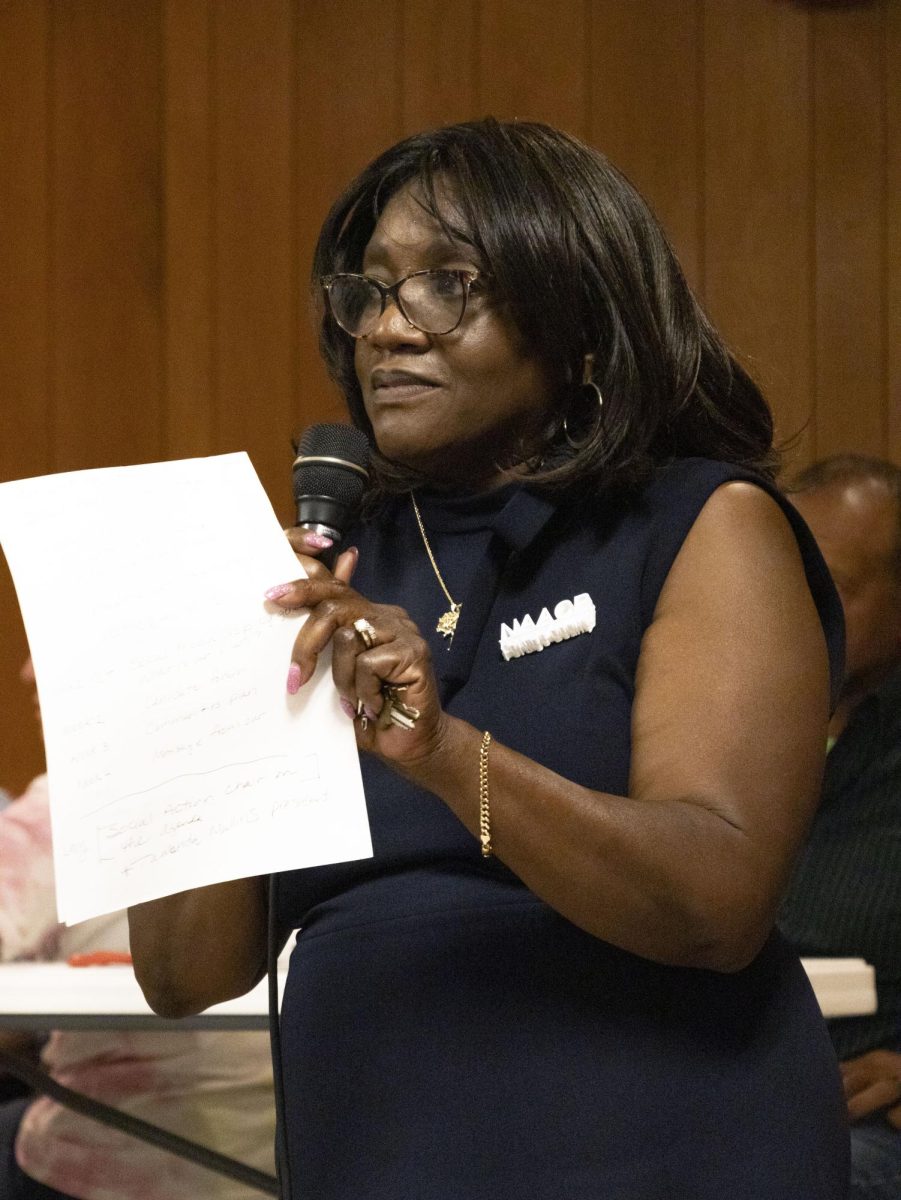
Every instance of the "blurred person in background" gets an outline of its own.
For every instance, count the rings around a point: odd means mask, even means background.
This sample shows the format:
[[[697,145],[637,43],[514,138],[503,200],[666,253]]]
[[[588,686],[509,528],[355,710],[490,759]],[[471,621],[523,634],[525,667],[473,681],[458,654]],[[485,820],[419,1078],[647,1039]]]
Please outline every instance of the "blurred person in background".
[[[78,1092],[268,1173],[274,1173],[274,1109],[270,1052],[266,1033],[223,1031],[131,1032],[99,1029],[95,1032],[52,1032],[41,1050],[41,1066],[54,1080]],[[7,1200],[253,1200],[260,1192],[78,1113],[45,1096],[13,1099],[0,1104],[0,1198]],[[33,780],[23,795],[0,813],[0,960],[66,961],[72,954],[104,951],[129,952],[126,914],[122,911],[67,927],[57,921],[47,780],[44,774]],[[0,1046],[16,1052],[28,1047],[28,1037],[0,1030]],[[30,658],[21,671],[22,681],[34,689],[35,678]]]
[[[901,469],[889,462],[857,455],[841,455],[818,462],[802,473],[787,491],[814,534],[838,588],[846,618],[846,671],[839,703],[831,723],[821,805],[795,871],[779,920],[783,932],[805,956],[862,957],[875,968],[879,1009],[871,1016],[833,1018],[828,1025],[841,1065],[851,1122],[853,1198],[877,1200],[901,1195]]]

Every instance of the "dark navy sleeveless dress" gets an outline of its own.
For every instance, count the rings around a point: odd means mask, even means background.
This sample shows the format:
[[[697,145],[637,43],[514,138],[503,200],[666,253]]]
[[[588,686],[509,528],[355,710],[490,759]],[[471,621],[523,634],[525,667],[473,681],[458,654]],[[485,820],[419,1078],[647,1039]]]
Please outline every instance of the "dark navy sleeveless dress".
[[[774,933],[752,966],[734,975],[657,965],[592,938],[545,905],[497,860],[482,861],[477,841],[442,803],[365,756],[362,764],[374,846],[374,859],[288,873],[279,878],[278,917],[283,926],[303,926],[292,955],[282,1012],[282,1052],[287,1100],[287,1150],[294,1200],[839,1200],[845,1195],[848,1140],[836,1060],[813,994],[796,957]],[[446,709],[571,780],[608,793],[627,795],[634,675],[642,637],[671,564],[699,511],[717,485],[747,475],[728,465],[697,459],[677,461],[630,503],[565,504],[513,486],[474,500],[420,496],[423,518],[441,571],[464,610],[451,647],[432,630],[447,606],[424,551],[407,497],[354,535],[362,553],[354,585],[373,600],[402,604],[430,638]],[[506,662],[499,649],[500,626],[588,592],[598,613],[595,630]],[[795,511],[765,484],[796,530],[838,678],[843,630],[837,597],[812,539]]]

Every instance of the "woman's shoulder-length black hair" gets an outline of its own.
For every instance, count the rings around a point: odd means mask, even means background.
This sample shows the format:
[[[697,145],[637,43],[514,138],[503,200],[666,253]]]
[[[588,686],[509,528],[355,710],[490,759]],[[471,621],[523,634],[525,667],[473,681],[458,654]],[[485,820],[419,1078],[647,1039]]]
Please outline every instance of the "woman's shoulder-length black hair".
[[[556,488],[580,485],[596,492],[615,486],[631,488],[647,480],[660,465],[675,458],[698,456],[739,464],[772,478],[776,465],[771,412],[757,387],[731,354],[692,294],[663,230],[638,192],[603,155],[571,136],[544,124],[483,119],[410,136],[377,157],[336,201],[323,225],[314,256],[313,289],[321,305],[320,347],[329,372],[345,396],[353,423],[372,436],[354,369],[354,341],[333,322],[322,307],[319,279],[335,272],[360,270],[366,245],[387,202],[408,183],[449,235],[470,247],[479,268],[489,276],[492,296],[507,309],[529,350],[559,383],[557,410],[548,421],[543,445],[528,465],[530,486]],[[402,491],[418,482],[408,471],[375,455],[375,490]],[[581,387],[585,355],[593,355],[593,379],[604,398],[599,411],[593,391]]]

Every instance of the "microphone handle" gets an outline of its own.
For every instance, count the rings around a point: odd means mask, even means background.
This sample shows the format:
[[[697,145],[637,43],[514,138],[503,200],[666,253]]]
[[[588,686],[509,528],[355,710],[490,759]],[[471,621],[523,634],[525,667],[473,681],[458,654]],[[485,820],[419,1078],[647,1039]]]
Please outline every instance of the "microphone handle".
[[[297,527],[301,527],[312,532],[327,536],[335,542],[340,541],[342,536],[341,531],[331,525],[321,522],[305,520],[297,523]]]
[[[350,522],[352,507],[332,497],[325,496],[305,495],[298,498],[297,505],[297,525],[310,531],[333,538],[333,546],[320,553],[317,557],[329,570],[333,569],[335,560],[340,552],[345,530]]]

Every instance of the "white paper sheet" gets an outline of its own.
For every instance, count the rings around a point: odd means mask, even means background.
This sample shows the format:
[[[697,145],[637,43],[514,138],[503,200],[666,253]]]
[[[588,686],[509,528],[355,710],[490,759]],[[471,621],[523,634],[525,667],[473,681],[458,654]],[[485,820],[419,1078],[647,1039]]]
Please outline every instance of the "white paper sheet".
[[[35,667],[45,736],[60,920],[71,923],[195,886],[299,867],[369,857],[372,851],[352,724],[341,711],[326,660],[295,697],[287,696],[285,683],[292,644],[303,618],[263,603],[263,590],[301,573],[246,453],[199,459],[60,474],[0,484],[0,538],[16,587]]]

